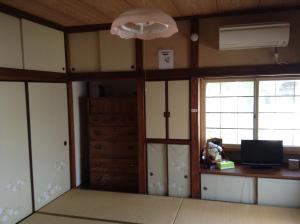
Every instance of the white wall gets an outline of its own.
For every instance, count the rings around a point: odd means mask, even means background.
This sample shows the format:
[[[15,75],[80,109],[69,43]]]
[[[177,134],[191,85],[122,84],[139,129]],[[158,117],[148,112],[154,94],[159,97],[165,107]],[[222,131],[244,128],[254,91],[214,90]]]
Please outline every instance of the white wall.
[[[86,105],[87,87],[86,82],[82,82],[78,81],[79,82],[74,82],[72,83],[73,93],[73,104],[74,114],[75,144],[76,166],[76,186],[78,186],[82,184],[85,180],[82,179],[82,172],[85,168],[81,161],[83,156],[86,155],[87,149],[87,141],[85,136],[87,136],[86,122]]]

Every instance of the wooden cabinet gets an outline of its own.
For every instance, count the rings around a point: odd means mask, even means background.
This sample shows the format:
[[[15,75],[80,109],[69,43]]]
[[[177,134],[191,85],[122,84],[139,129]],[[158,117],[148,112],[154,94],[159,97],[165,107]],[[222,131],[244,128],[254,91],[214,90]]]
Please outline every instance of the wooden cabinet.
[[[33,176],[35,207],[37,210],[70,189],[70,175],[68,133],[68,109],[66,84],[62,83],[29,83],[29,96],[30,118],[32,150]]]
[[[23,19],[22,20],[23,43],[24,65],[25,69],[55,72],[60,72],[64,73],[66,69],[65,68],[65,57],[64,36],[64,32],[57,30]]]
[[[137,117],[136,112],[136,97],[102,97],[90,99],[89,110],[89,134],[90,154],[89,158],[90,164],[90,183],[91,187],[104,190],[112,190],[130,192],[137,192],[138,187],[137,180],[137,134],[136,121]]]
[[[189,95],[189,80],[179,80],[177,81],[150,81],[146,82],[145,88],[146,132],[146,137],[152,139],[150,138],[169,139],[190,139],[190,109],[189,102],[190,98]]]
[[[21,37],[21,30],[20,19],[3,13],[0,13],[0,63],[0,67],[14,68],[21,69],[23,68],[22,54]]]
[[[182,197],[190,197],[191,193],[191,189],[190,166],[190,147],[186,145],[168,145],[168,184],[169,196]]]
[[[0,223],[16,223],[32,213],[31,186],[30,173],[28,135],[27,124],[25,89],[25,84],[21,82],[0,82],[0,124],[0,170],[1,174],[0,183]]]
[[[265,205],[277,206],[288,207],[294,207],[299,208],[300,206],[300,180],[275,179],[269,178],[258,178],[258,204]]]
[[[233,202],[238,202],[243,203],[254,204],[256,201],[256,195],[255,191],[256,187],[256,182],[254,177],[247,177],[229,176],[221,175],[201,174],[201,193],[202,199],[213,200]]]
[[[99,48],[100,50],[99,41],[99,32],[85,32],[83,33],[74,33],[68,34],[69,44],[69,50],[70,72],[96,72],[100,71],[100,55]]]
[[[152,195],[167,195],[168,193],[168,181],[167,160],[167,152],[166,145],[162,144],[148,144],[147,147],[147,154],[148,186],[148,193]]]
[[[145,103],[146,123],[146,137],[149,138],[166,138],[166,123],[164,115],[166,105],[165,90],[165,81],[154,81],[152,82],[146,82],[145,87],[145,99],[146,105]]]
[[[147,146],[148,182],[148,193],[155,195],[166,195],[180,197],[189,197],[191,193],[190,166],[190,147],[186,145],[179,145],[171,144],[173,145],[158,144],[148,143]]]
[[[100,63],[101,71],[126,71],[135,70],[135,43],[133,39],[122,39],[114,35],[110,34],[110,31],[99,31],[100,41]]]

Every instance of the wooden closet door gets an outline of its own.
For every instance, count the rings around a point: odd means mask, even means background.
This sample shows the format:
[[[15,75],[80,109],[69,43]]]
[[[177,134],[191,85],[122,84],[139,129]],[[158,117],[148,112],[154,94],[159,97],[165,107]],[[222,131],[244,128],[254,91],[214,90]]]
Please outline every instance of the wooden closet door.
[[[178,81],[168,81],[168,108],[170,113],[169,122],[169,139],[190,139],[190,119],[189,98],[190,100],[189,93],[189,80],[180,80]]]
[[[150,81],[145,83],[145,99],[146,121],[146,138],[159,138],[163,139],[166,138],[166,121],[164,115],[165,110],[166,112],[165,85],[165,81]]]
[[[147,154],[148,176],[148,193],[152,195],[167,195],[168,191],[168,183],[167,178],[168,180],[167,163],[167,152],[166,145],[162,144],[148,144],[147,147]]]
[[[33,175],[35,199],[35,208],[37,210],[70,189],[70,176],[68,134],[68,119],[67,96],[66,84],[62,83],[29,83],[29,95],[31,130],[32,149]]]
[[[0,82],[0,146],[0,223],[16,223],[30,214],[32,211],[31,185],[30,174],[29,150],[28,141],[27,118],[26,110],[25,85],[21,82]]]

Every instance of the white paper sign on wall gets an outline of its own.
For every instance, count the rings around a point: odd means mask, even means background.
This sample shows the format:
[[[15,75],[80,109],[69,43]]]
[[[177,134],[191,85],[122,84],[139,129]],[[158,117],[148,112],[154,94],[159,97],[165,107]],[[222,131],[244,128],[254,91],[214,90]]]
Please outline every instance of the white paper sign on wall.
[[[159,50],[158,54],[159,58],[159,69],[173,69],[174,67],[174,50],[167,49],[169,50]]]

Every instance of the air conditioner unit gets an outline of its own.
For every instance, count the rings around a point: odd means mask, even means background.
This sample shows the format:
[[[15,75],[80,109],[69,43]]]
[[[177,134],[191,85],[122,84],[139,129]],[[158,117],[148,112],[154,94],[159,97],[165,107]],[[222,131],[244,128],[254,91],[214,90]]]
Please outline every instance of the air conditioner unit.
[[[266,24],[249,24],[234,26],[227,26],[219,28],[219,50],[230,50],[245,49],[262,48],[285,47],[289,44],[290,28],[290,23],[268,23]]]

